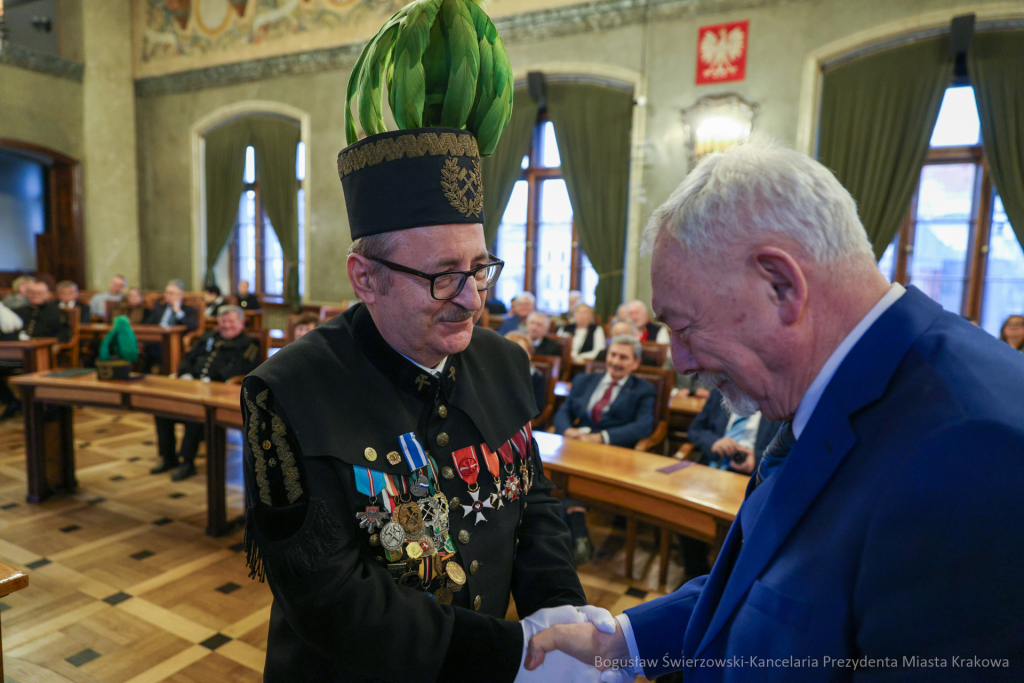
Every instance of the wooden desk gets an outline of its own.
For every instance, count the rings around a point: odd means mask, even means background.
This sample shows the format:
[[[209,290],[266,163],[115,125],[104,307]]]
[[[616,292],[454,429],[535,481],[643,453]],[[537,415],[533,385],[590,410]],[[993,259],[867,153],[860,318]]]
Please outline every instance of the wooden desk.
[[[90,405],[139,411],[160,416],[203,423],[206,429],[207,457],[208,535],[219,536],[228,532],[232,526],[226,515],[226,454],[225,431],[226,427],[241,427],[240,386],[175,379],[154,375],[142,375],[126,381],[99,381],[94,374],[70,378],[51,377],[45,372],[12,377],[10,381],[22,387],[25,422],[27,483],[27,502],[39,503],[57,491],[72,492],[76,489],[72,405]]]
[[[52,366],[51,347],[59,341],[55,338],[41,337],[23,341],[6,341],[0,342],[0,360],[7,361],[20,361],[27,372],[33,372],[49,370]]]
[[[168,375],[176,373],[181,358],[182,338],[188,331],[187,327],[183,325],[174,325],[165,327],[160,325],[140,325],[131,326],[138,341],[144,343],[159,343],[161,347],[161,374]],[[80,326],[80,334],[83,340],[93,340],[102,341],[113,325],[105,323],[90,323]]]
[[[669,403],[670,411],[680,415],[694,417],[702,411],[706,403],[706,399],[690,395],[685,396],[680,392],[672,396]]]
[[[744,499],[748,477],[692,463],[668,475],[657,470],[681,462],[670,458],[613,446],[564,439],[558,435],[534,432],[547,475],[568,497],[589,503],[656,525],[662,529],[661,584],[666,581],[669,529],[711,544],[713,553],[717,553]],[[632,545],[627,537],[626,572],[632,577]]]
[[[29,577],[23,572],[0,562],[0,598],[27,587],[29,583]],[[0,680],[5,680],[3,671],[2,650],[2,645],[0,645]]]

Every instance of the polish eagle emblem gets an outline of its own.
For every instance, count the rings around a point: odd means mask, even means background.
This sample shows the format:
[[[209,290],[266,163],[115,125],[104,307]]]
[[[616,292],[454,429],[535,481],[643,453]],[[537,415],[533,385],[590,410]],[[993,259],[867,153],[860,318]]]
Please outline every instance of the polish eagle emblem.
[[[718,81],[730,79],[737,75],[740,68],[737,63],[744,57],[746,50],[746,32],[743,26],[721,26],[714,30],[709,30],[703,33],[699,43],[699,59],[701,63],[701,80],[708,81]]]

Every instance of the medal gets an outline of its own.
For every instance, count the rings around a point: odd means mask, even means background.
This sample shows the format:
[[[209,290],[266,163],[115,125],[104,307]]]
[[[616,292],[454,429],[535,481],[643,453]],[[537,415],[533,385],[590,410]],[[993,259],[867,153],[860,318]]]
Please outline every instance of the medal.
[[[394,521],[390,521],[383,526],[379,535],[381,544],[386,550],[395,551],[400,551],[406,536],[405,531],[402,526]]]
[[[477,483],[480,467],[474,447],[469,446],[453,452],[452,457],[458,474],[471,488]]]
[[[402,555],[401,551],[385,549],[385,556],[389,562],[396,562],[401,559]]]
[[[512,501],[517,500],[519,496],[519,482],[513,473],[507,480],[504,487],[503,494],[507,500]]]
[[[372,505],[366,507],[364,512],[359,512],[355,515],[360,521],[359,527],[366,529],[372,535],[375,530],[384,526],[388,519],[388,513],[382,510],[379,506]]]
[[[415,503],[411,502],[401,504],[395,509],[394,518],[407,534],[414,534],[420,532],[423,527],[423,515],[419,506]]]
[[[410,542],[406,547],[406,552],[410,559],[416,560],[423,556],[423,550],[418,542]]]
[[[453,596],[450,590],[444,587],[440,587],[434,593],[434,597],[438,604],[444,605],[448,605],[452,604]]]
[[[445,566],[445,572],[448,578],[448,588],[453,591],[459,591],[466,582],[467,577],[465,571],[460,565],[453,561],[449,561]]]
[[[423,523],[430,528],[437,527],[442,525],[447,526],[447,520],[449,511],[447,502],[444,498],[444,495],[439,493],[431,497],[422,498],[418,503],[422,513]]]
[[[490,450],[486,443],[482,443],[480,448],[485,460],[488,470],[492,476],[497,493],[491,494],[490,499],[493,506],[496,502],[495,508],[499,509],[503,507],[504,501],[501,496],[502,489],[501,478],[501,469],[499,461],[498,454]]]
[[[471,505],[462,505],[464,513],[464,518],[469,516],[472,512],[477,514],[473,525],[479,524],[480,521],[487,521],[483,511],[486,509],[494,509],[489,497],[481,501],[479,498],[480,492],[478,488],[475,490],[471,490],[469,493],[473,501]]]
[[[424,450],[417,440],[414,432],[410,432],[399,437],[400,445],[402,454],[411,471],[419,470],[427,465],[427,457]]]
[[[412,495],[419,498],[426,496],[429,492],[430,484],[429,480],[421,473],[420,473],[410,488]]]

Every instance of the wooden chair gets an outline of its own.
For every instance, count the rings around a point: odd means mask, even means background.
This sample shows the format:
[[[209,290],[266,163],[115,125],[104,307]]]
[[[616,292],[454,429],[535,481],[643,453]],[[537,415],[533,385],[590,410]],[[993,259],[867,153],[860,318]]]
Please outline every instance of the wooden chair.
[[[66,312],[68,316],[69,325],[71,329],[71,336],[68,342],[53,344],[51,351],[53,360],[56,367],[78,367],[80,356],[80,347],[81,343],[80,328],[81,322],[80,317],[81,311],[78,307]],[[66,359],[68,363],[67,365],[61,363],[61,359]]]
[[[674,386],[675,380],[675,370],[645,366],[641,366],[632,374],[653,383],[656,390],[656,396],[654,408],[654,430],[651,435],[638,441],[634,449],[640,451],[649,451],[662,444],[662,454],[667,455],[663,448],[668,445],[665,440],[668,432],[669,403],[671,396],[671,390]],[[589,361],[586,366],[586,372],[605,372],[605,362]]]
[[[531,359],[531,365],[543,373],[546,378],[545,397],[545,405],[540,407],[542,412],[530,422],[533,429],[545,429],[553,418],[555,407],[555,397],[554,392],[560,373],[561,357],[555,356],[534,355]]]
[[[646,366],[660,367],[665,364],[668,356],[669,346],[665,344],[661,344],[654,342],[646,342],[641,342],[643,358],[642,363]]]
[[[346,300],[341,302],[341,304],[336,306],[330,305],[321,306],[319,313],[321,320],[325,322],[328,321],[347,310],[350,306],[350,302]]]
[[[561,357],[561,366],[560,379],[566,379],[567,370],[570,364],[570,356],[572,345],[572,337],[564,337],[552,334],[548,334],[545,338],[553,340],[559,344],[562,348]]]

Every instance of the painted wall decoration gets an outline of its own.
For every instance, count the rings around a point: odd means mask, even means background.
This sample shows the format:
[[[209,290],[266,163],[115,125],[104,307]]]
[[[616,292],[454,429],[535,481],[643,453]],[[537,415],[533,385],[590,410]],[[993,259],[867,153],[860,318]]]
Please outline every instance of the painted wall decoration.
[[[698,33],[698,48],[696,78],[696,84],[711,84],[744,80],[746,67],[749,20],[740,21],[700,27]]]
[[[210,56],[214,53],[234,51],[236,60],[238,50],[288,38],[301,40],[302,35],[334,29],[367,21],[377,23],[405,4],[400,0],[136,0],[143,5],[142,30],[137,38],[140,43],[137,57],[145,64],[173,58]]]

